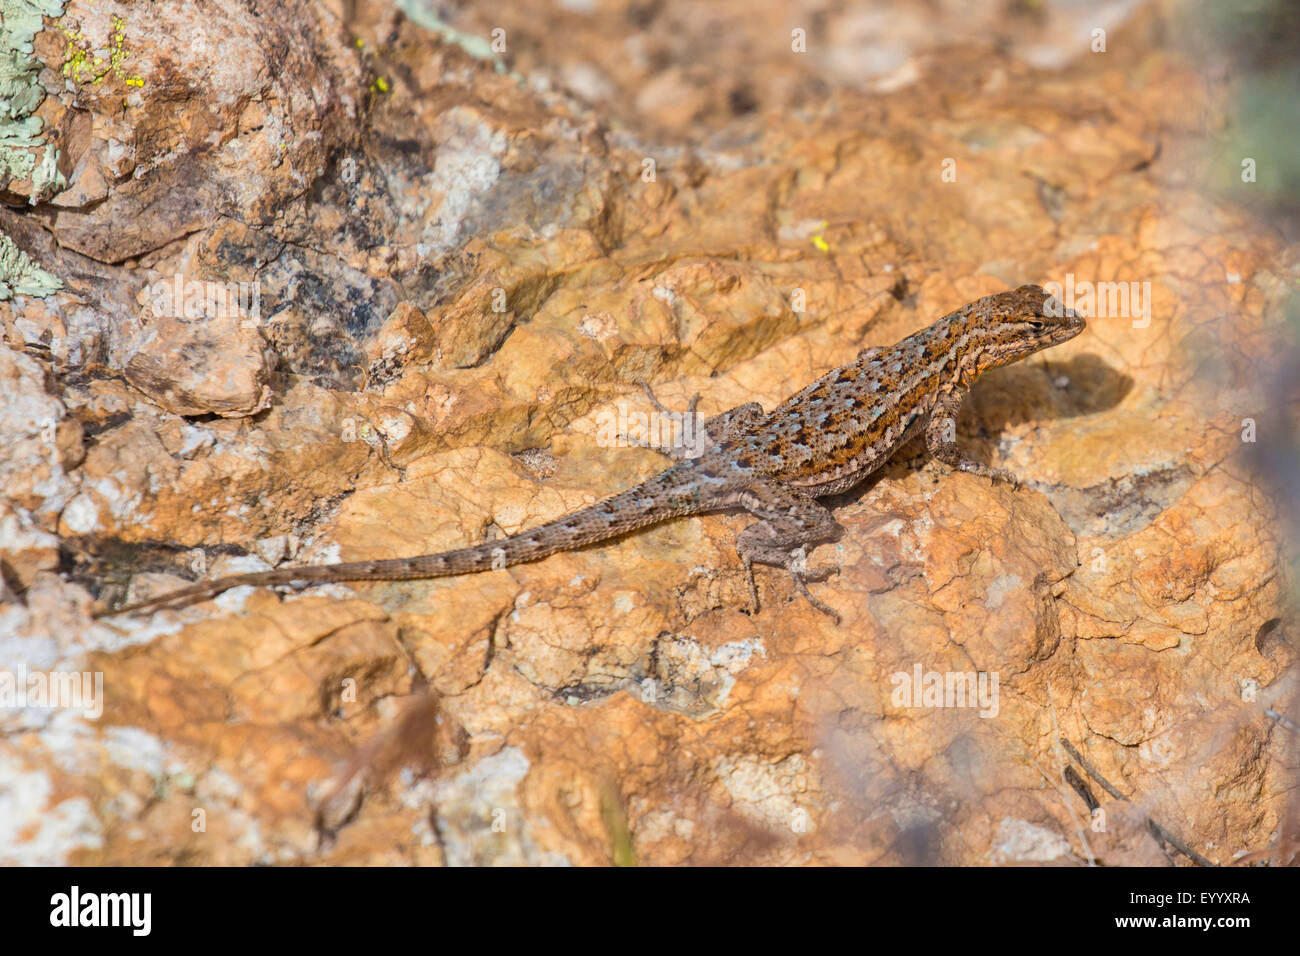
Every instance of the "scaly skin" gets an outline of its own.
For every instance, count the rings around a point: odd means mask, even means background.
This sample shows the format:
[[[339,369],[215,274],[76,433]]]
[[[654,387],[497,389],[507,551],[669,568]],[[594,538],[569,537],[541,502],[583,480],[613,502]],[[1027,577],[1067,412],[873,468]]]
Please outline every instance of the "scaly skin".
[[[1074,337],[1085,327],[1084,319],[1059,306],[1042,288],[1029,285],[974,301],[892,346],[867,348],[852,362],[823,376],[767,414],[753,402],[702,422],[703,440],[687,451],[660,449],[679,463],[635,487],[536,528],[494,542],[410,558],[295,567],[235,575],[181,589],[103,614],[113,614],[185,606],[241,585],[272,586],[292,583],[433,578],[503,568],[608,539],[669,518],[741,507],[759,519],[739,534],[736,547],[746,569],[752,610],[758,609],[752,564],[785,567],[803,596],[838,622],[838,614],[810,594],[805,581],[832,572],[833,566],[811,573],[805,568],[807,547],[839,536],[843,529],[815,498],[842,493],[878,470],[911,435],[924,426],[929,451],[942,462],[960,470],[1015,484],[1015,477],[965,457],[954,442],[959,404],[978,375]]]

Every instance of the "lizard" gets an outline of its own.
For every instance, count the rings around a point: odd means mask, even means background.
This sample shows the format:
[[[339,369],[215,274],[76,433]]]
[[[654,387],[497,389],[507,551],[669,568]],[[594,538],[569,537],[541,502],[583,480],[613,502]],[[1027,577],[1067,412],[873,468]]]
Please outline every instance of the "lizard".
[[[835,565],[809,572],[806,561],[808,547],[838,538],[844,529],[817,499],[843,493],[880,469],[899,447],[924,428],[927,451],[944,466],[1017,486],[1014,475],[966,457],[956,443],[956,419],[963,400],[979,375],[1075,337],[1085,328],[1085,320],[1038,286],[1023,285],[1016,289],[979,298],[893,345],[864,348],[853,361],[827,373],[767,413],[758,402],[747,403],[699,422],[694,419],[697,394],[686,413],[669,413],[644,386],[659,411],[687,418],[700,439],[686,447],[653,446],[674,460],[674,464],[632,488],[526,531],[482,544],[413,557],[298,566],[232,575],[178,589],[116,609],[99,610],[97,616],[186,606],[239,586],[278,586],[305,583],[436,578],[504,568],[603,541],[670,518],[741,508],[757,519],[737,535],[736,548],[746,575],[752,614],[759,610],[754,563],[786,569],[800,595],[838,624],[839,614],[812,594],[806,583],[839,571]]]

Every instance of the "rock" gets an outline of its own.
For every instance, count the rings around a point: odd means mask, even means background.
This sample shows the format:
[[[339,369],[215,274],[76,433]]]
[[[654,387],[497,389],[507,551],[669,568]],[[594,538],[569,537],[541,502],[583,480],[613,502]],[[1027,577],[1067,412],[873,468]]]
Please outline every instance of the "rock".
[[[127,380],[163,408],[175,414],[189,416],[212,414],[227,418],[239,418],[257,414],[269,406],[273,395],[268,384],[272,363],[258,331],[239,316],[191,322],[163,315],[147,328],[124,367]]]
[[[6,505],[30,512],[39,527],[52,530],[52,522],[76,490],[76,483],[67,473],[64,462],[69,455],[68,436],[67,409],[63,401],[50,392],[57,387],[39,362],[25,354],[0,346],[0,392],[7,397],[0,405],[0,447],[5,448],[0,460],[0,481]]]
[[[21,585],[30,587],[38,571],[56,570],[59,560],[59,538],[35,526],[29,515],[0,501],[0,567]]]
[[[334,19],[325,8],[293,0],[270,22],[241,7],[205,8],[188,0],[158,10],[149,18],[121,14],[87,0],[69,0],[58,29],[46,30],[37,37],[36,54],[47,64],[46,83],[57,86],[51,99],[52,124],[64,131],[65,163],[74,170],[72,204],[65,199],[53,223],[62,245],[102,262],[119,262],[155,251],[211,224],[219,214],[272,218],[288,199],[301,193],[320,173],[331,151],[349,138],[361,92],[355,62],[337,43],[323,41]],[[87,134],[75,135],[63,112],[89,113],[95,120]],[[85,54],[114,47],[122,51],[108,63],[91,64]],[[174,109],[178,95],[194,106],[178,115]],[[99,179],[110,185],[102,201],[90,203],[100,193]]]

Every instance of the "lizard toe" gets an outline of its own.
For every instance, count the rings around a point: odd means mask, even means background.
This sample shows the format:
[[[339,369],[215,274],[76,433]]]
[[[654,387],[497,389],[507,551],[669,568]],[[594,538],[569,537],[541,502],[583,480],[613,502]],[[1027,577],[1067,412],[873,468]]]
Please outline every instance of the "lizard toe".
[[[804,576],[792,572],[791,577],[797,589],[801,594],[814,608],[830,617],[837,626],[841,623],[841,618],[838,612],[814,596],[808,588]]]

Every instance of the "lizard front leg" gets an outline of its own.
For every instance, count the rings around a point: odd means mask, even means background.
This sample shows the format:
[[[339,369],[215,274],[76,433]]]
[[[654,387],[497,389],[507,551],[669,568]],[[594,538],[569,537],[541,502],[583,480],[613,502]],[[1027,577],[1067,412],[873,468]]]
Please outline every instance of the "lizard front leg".
[[[844,531],[829,510],[807,495],[774,482],[760,480],[741,493],[736,503],[761,520],[744,529],[737,537],[736,548],[744,564],[751,601],[751,612],[757,612],[758,600],[752,567],[755,562],[787,569],[799,592],[816,608],[840,623],[840,614],[811,595],[806,583],[809,578],[818,580],[839,570],[835,564],[810,572],[807,568],[807,547],[815,543],[836,538]]]
[[[937,460],[957,470],[985,477],[995,482],[1002,481],[1018,488],[1020,481],[1015,475],[1005,470],[994,468],[965,456],[961,451],[956,441],[957,417],[967,392],[957,386],[940,393],[926,427],[926,441],[928,450]]]
[[[655,450],[678,462],[688,461],[700,457],[710,448],[740,434],[765,414],[757,402],[747,403],[701,421],[696,411],[700,397],[698,393],[691,398],[686,412],[674,412],[659,401],[647,382],[639,382],[656,410],[681,426],[681,442],[674,445],[658,445],[626,437],[628,443]]]

